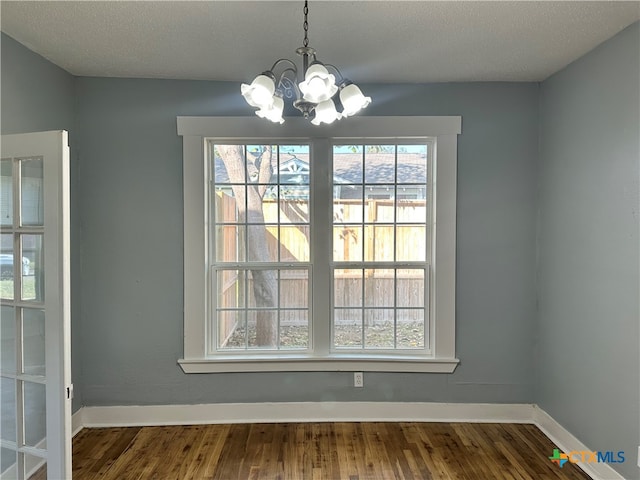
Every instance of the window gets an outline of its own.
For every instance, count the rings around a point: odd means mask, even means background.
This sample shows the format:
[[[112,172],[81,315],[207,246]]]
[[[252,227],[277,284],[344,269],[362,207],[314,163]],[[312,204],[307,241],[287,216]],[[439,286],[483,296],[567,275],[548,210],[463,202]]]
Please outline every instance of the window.
[[[309,179],[309,145],[218,144],[210,139],[206,146],[210,164],[211,198],[210,223],[213,227],[209,249],[211,268],[210,328],[211,352],[259,350],[308,350],[310,346],[309,337],[310,252]]]
[[[333,249],[332,279],[333,285],[332,345],[336,351],[359,350],[388,350],[398,352],[429,351],[429,291],[428,287],[430,251],[429,247],[431,210],[430,191],[433,142],[426,139],[416,144],[401,143],[388,145],[369,144],[351,145],[334,145],[332,151],[333,181]]]
[[[252,118],[206,118],[178,117],[178,129],[184,141],[185,351],[180,363],[185,372],[349,370],[448,372],[455,370],[455,243],[456,143],[460,128],[460,117],[366,117],[349,119],[349,123],[317,129],[301,119],[289,119],[284,126],[269,125]]]

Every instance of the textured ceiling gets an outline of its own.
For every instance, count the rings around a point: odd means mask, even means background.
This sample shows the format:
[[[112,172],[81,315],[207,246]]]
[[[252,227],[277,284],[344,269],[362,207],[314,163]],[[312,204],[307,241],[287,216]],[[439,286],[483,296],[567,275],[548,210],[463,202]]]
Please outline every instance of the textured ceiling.
[[[554,1],[465,1],[312,1],[309,5],[309,44],[318,51],[318,59],[338,66],[344,75],[358,82],[541,81],[640,18],[640,2]],[[0,2],[2,31],[74,75],[248,81],[282,56],[298,61],[294,51],[302,42],[302,1],[273,2],[269,1],[129,1]]]

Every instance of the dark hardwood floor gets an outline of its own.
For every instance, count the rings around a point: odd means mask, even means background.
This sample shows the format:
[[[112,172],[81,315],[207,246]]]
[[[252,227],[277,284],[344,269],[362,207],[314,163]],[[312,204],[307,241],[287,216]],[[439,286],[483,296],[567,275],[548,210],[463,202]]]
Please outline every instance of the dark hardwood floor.
[[[290,423],[286,424],[248,424],[84,429],[73,439],[73,480],[107,479],[218,479],[222,480],[249,479],[328,479],[366,480],[373,479],[467,479],[473,480],[506,479],[512,480],[569,479],[589,479],[577,466],[568,463],[562,468],[548,460],[556,446],[534,425],[506,424],[430,423]]]

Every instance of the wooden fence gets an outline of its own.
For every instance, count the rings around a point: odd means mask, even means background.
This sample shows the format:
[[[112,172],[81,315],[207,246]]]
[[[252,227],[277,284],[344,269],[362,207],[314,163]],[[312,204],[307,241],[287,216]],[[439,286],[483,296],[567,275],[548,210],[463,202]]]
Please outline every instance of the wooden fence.
[[[423,261],[426,254],[426,228],[417,223],[425,219],[426,209],[424,200],[401,200],[396,206],[393,200],[378,199],[365,201],[348,199],[335,199],[333,206],[334,219],[333,240],[334,261],[394,261],[394,248],[397,261]],[[392,270],[365,270],[363,279],[362,270],[337,270],[335,276],[336,323],[357,321],[362,314],[362,299],[371,299],[364,307],[375,307],[365,315],[369,323],[393,321],[395,316],[398,321],[416,321],[422,319],[423,311],[414,308],[424,304],[425,279],[421,270],[399,270],[395,281]],[[305,200],[276,201],[264,199],[263,206],[269,261],[278,261],[278,251],[282,262],[308,262],[310,253],[309,245],[308,204]],[[238,222],[234,198],[222,192],[216,192],[215,211],[216,223],[226,223],[216,226],[217,260],[233,262],[244,260],[246,233],[243,226],[225,222]],[[281,270],[280,287],[280,305],[307,307],[300,300],[308,298],[308,279],[297,270]],[[219,279],[218,307],[228,309],[241,308],[245,305],[244,286],[239,286],[242,281],[235,270],[223,270]],[[233,333],[238,320],[236,311],[220,311],[218,315],[218,338],[227,338]],[[250,283],[247,288],[248,296],[252,295],[252,287]],[[396,223],[407,222],[397,227],[392,224]]]

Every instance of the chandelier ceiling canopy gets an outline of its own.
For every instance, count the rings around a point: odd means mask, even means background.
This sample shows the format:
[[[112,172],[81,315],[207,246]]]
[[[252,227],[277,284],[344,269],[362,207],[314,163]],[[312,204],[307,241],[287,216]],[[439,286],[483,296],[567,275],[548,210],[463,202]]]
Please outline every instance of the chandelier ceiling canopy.
[[[301,77],[295,62],[285,58],[277,60],[270,69],[260,74],[249,84],[241,84],[241,93],[249,105],[257,109],[256,115],[276,123],[283,123],[284,98],[293,99],[293,106],[315,125],[327,123],[354,115],[371,102],[371,97],[365,97],[357,85],[342,76],[337,67],[317,60],[316,51],[309,46],[308,31],[308,1],[305,0],[303,29],[304,33],[303,46],[296,49],[296,53],[302,57],[302,66]],[[331,69],[336,75],[330,73]],[[341,107],[342,111],[337,110]]]

